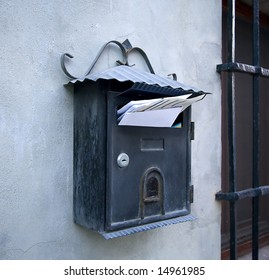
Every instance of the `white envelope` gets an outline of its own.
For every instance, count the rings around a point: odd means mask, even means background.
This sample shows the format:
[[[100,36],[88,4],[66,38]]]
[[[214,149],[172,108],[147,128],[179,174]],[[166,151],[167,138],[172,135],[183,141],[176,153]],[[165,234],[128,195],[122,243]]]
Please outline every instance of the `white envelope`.
[[[154,110],[139,112],[135,112],[125,113],[122,117],[118,125],[131,126],[157,127],[171,127],[173,124],[178,115],[182,112],[183,107],[178,107],[174,108],[171,108],[158,110]]]

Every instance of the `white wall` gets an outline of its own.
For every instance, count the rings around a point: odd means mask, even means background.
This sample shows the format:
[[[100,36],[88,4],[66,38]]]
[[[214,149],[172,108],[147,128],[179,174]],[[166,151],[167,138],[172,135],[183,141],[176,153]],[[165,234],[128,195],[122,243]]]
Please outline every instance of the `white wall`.
[[[220,255],[220,205],[214,201],[214,195],[220,188],[220,170],[221,150],[220,127],[220,79],[214,68],[221,60],[221,1],[213,0],[94,0],[88,1],[34,0],[2,0],[0,4],[0,73],[0,159],[0,259],[218,259]],[[72,214],[72,201],[73,93],[62,85],[68,80],[61,70],[59,61],[61,53],[68,52],[76,56],[68,67],[76,76],[84,73],[103,44],[113,39],[123,42],[127,37],[134,46],[139,46],[147,53],[156,73],[165,76],[172,72],[177,73],[179,81],[213,93],[201,102],[193,106],[193,120],[196,124],[195,139],[192,143],[192,181],[195,188],[194,202],[191,213],[196,216],[198,220],[106,241],[100,236],[74,224]],[[94,71],[114,66],[114,61],[120,58],[120,53],[110,47]],[[134,61],[146,69],[144,64],[136,61],[136,57],[131,57],[130,62]]]

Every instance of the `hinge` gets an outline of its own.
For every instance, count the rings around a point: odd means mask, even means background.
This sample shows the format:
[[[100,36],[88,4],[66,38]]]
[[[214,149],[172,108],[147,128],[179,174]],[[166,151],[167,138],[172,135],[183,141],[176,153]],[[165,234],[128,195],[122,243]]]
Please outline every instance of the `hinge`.
[[[195,124],[196,123],[192,122],[190,124],[190,140],[194,140],[194,135],[195,137],[194,132],[195,128]]]
[[[194,197],[194,186],[192,185],[190,186],[189,187],[189,197],[190,203],[193,203]]]

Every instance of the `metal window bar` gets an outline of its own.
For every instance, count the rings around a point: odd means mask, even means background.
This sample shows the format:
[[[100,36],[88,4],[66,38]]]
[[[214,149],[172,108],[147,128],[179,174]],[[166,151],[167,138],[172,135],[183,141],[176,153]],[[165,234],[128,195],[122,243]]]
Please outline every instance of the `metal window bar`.
[[[235,4],[235,0],[228,0],[228,22],[227,26],[228,36],[228,63],[217,65],[217,70],[220,74],[222,71],[228,72],[227,93],[228,118],[229,166],[229,193],[220,192],[216,194],[216,200],[225,200],[229,201],[230,220],[230,259],[237,260],[237,218],[236,203],[238,200],[250,197],[252,198],[252,259],[255,260],[259,258],[259,198],[260,196],[269,194],[269,186],[259,186],[259,121],[260,117],[259,108],[259,80],[261,76],[269,79],[269,69],[262,68],[260,65],[260,35],[259,0],[252,0],[253,12],[253,36],[252,40],[253,58],[253,65],[249,65],[235,62]],[[253,163],[252,189],[248,189],[241,191],[237,191],[236,184],[236,144],[235,121],[235,72],[247,73],[253,75],[253,147]]]

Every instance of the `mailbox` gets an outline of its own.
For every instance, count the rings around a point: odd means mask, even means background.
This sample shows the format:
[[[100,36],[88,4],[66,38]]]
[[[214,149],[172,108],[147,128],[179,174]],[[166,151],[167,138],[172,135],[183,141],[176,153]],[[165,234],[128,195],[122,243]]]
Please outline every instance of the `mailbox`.
[[[174,80],[143,71],[127,65],[120,65],[99,73],[89,74],[82,78],[70,81],[74,88],[74,192],[73,197],[74,219],[76,223],[98,232],[108,239],[163,226],[192,220],[195,218],[190,214],[192,199],[191,170],[191,142],[193,135],[193,126],[190,106],[176,117],[176,122],[180,124],[180,128],[151,126],[129,125],[119,125],[117,118],[117,111],[131,101],[154,99],[192,94],[201,95],[200,91],[185,86]]]

